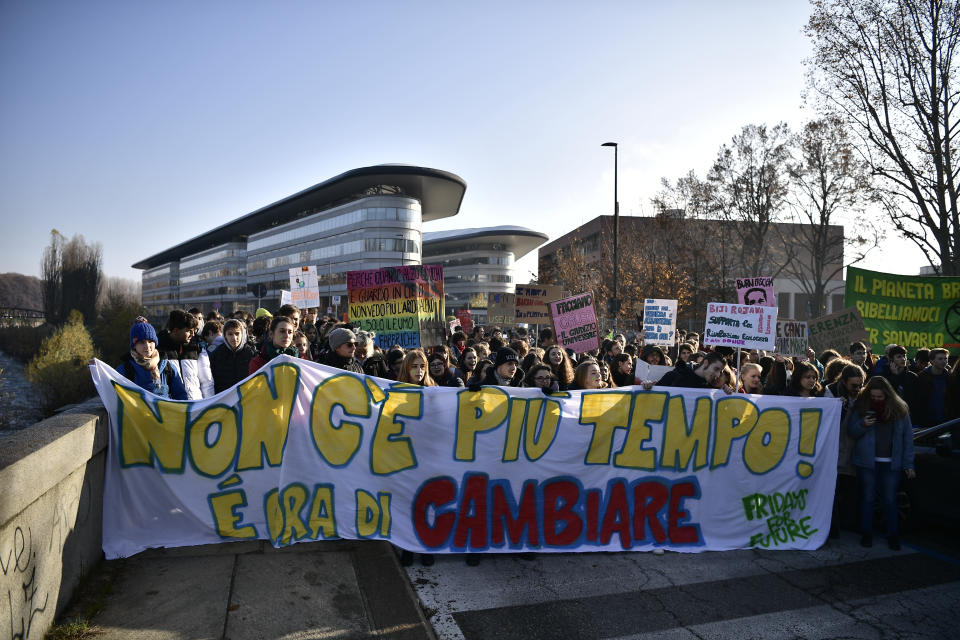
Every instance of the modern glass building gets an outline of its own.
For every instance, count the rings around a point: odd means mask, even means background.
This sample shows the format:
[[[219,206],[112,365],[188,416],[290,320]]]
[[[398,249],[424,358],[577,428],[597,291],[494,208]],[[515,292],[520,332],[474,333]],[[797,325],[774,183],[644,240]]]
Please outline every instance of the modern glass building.
[[[172,309],[219,309],[224,313],[261,306],[273,309],[280,305],[281,290],[289,289],[289,268],[310,265],[317,266],[322,311],[333,304],[334,295],[346,299],[346,271],[425,263],[444,264],[448,308],[465,308],[471,300],[484,309],[487,291],[513,291],[512,263],[547,240],[544,234],[520,227],[502,227],[423,233],[422,224],[458,214],[467,185],[459,176],[440,170],[403,165],[380,165],[352,170],[227,223],[132,265],[142,270],[142,300],[152,321],[163,322]],[[252,293],[262,284],[266,290],[265,298],[257,299]]]
[[[320,282],[322,307],[330,304],[332,295],[346,296],[345,272],[351,270],[420,263],[421,223],[458,214],[467,183],[450,172],[405,165],[382,165],[351,170],[243,216],[132,265],[143,270],[143,302],[152,320],[162,321],[173,308],[221,309],[225,313],[240,308],[253,309],[259,301],[251,293],[259,283],[266,286],[266,295],[259,303],[272,309],[280,305],[281,290],[289,288],[288,268],[316,264]]]
[[[430,232],[423,233],[423,263],[428,264],[442,264],[444,268],[444,288],[447,310],[470,309],[477,322],[486,322],[487,293],[511,293],[515,291],[514,262],[549,240],[546,234],[519,226],[498,226],[492,227]],[[525,277],[521,284],[528,282]]]

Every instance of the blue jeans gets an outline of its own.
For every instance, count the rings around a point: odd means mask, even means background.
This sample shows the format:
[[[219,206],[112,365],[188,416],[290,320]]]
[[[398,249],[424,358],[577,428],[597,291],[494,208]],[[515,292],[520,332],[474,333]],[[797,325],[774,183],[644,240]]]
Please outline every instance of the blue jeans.
[[[857,472],[860,490],[860,506],[861,532],[866,535],[872,534],[873,526],[875,499],[879,488],[881,504],[884,515],[888,537],[897,534],[898,515],[896,499],[896,495],[900,480],[900,471],[891,469],[891,462],[875,462],[873,468],[857,467]]]

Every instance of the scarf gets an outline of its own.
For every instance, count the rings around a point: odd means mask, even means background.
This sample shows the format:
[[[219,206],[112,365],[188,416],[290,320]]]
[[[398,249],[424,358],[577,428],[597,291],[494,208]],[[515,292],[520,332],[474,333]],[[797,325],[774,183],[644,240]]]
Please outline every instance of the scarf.
[[[271,360],[279,355],[284,354],[294,357],[299,357],[299,352],[297,348],[291,344],[289,347],[278,348],[270,341],[266,341],[263,350],[264,359],[268,361]]]
[[[137,364],[149,372],[153,381],[160,381],[160,372],[158,368],[160,360],[160,352],[155,349],[151,358],[143,358],[135,349],[131,349],[130,354],[132,360]]]
[[[871,400],[870,408],[875,414],[878,421],[887,421],[888,417],[886,413],[886,404],[885,400],[877,401]]]

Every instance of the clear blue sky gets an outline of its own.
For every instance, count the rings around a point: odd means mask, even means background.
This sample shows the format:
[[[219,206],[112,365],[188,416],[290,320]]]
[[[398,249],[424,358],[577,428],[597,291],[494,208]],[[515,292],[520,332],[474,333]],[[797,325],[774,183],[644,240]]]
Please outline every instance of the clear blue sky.
[[[693,168],[703,176],[720,147],[746,124],[785,121],[797,128],[810,114],[802,109],[803,59],[810,50],[801,30],[810,11],[806,1],[650,2],[181,2],[5,0],[0,5],[0,270],[39,275],[40,258],[51,228],[102,243],[107,275],[140,279],[131,263],[349,169],[381,163],[405,163],[452,171],[469,183],[460,215],[423,228],[427,230],[519,223],[556,237],[597,215],[612,212],[613,160],[602,141],[620,142],[620,207],[623,215],[648,213],[661,176],[675,178]],[[894,245],[911,256],[896,266],[914,273],[922,261],[904,240]],[[520,281],[537,265],[533,254],[518,266]]]

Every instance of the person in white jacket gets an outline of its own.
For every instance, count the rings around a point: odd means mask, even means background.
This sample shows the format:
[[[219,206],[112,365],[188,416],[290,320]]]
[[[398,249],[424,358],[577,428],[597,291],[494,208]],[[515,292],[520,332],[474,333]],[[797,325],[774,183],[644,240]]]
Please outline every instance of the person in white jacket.
[[[198,323],[196,317],[182,310],[172,310],[169,316],[166,329],[158,334],[159,342],[156,349],[180,372],[189,400],[197,400],[214,395],[214,386],[208,353],[193,338],[198,330]]]

